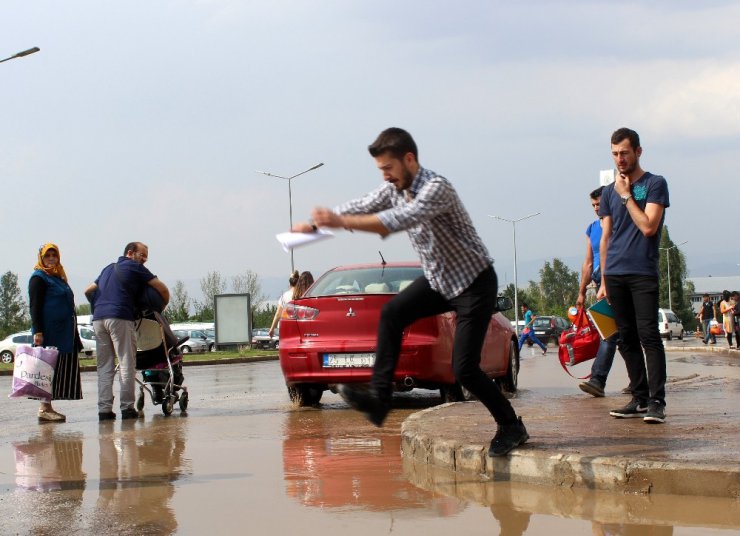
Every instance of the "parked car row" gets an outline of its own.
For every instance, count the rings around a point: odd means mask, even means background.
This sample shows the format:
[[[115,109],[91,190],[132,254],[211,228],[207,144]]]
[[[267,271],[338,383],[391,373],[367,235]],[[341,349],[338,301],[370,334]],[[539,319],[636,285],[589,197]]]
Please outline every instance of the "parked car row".
[[[33,337],[30,330],[28,330],[10,335],[0,342],[0,362],[5,363],[10,363],[14,362],[17,346],[22,344],[33,345]],[[78,331],[83,347],[80,353],[87,357],[91,357],[95,355],[96,350],[95,335],[91,325],[77,325]]]
[[[251,343],[252,348],[265,349],[279,349],[279,329],[275,329],[273,337],[269,337],[269,329],[265,328],[256,328],[258,329],[253,329]]]

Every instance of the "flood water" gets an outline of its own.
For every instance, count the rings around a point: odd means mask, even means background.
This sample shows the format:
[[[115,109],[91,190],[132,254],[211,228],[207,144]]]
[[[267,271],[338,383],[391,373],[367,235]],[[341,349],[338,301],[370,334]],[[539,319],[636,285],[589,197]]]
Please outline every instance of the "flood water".
[[[325,394],[320,409],[293,409],[290,405],[277,362],[184,368],[190,394],[189,413],[166,417],[147,400],[144,420],[97,423],[95,373],[83,373],[85,400],[54,404],[68,419],[68,423],[37,425],[35,401],[0,399],[3,423],[0,433],[0,534],[276,534],[427,535],[460,533],[465,535],[640,534],[739,534],[737,500],[662,496],[640,496],[500,483],[465,482],[453,474],[428,476],[429,468],[402,462],[400,454],[400,424],[411,412],[438,404],[437,394],[426,391],[400,396],[384,428],[376,430],[332,393]],[[525,349],[520,382],[523,388],[548,392],[575,388],[575,383],[562,372],[527,356]],[[615,365],[614,388],[626,380],[626,374]],[[10,377],[0,377],[0,392],[10,392]]]

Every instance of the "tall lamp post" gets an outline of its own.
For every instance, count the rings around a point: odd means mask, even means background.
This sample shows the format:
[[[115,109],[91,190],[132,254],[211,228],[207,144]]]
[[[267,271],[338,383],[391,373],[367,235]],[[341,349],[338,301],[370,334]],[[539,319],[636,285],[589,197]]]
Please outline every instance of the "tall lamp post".
[[[41,50],[37,47],[33,47],[33,48],[20,52],[19,52],[14,55],[4,59],[0,60],[0,63],[11,60],[17,58],[23,57],[40,51]]]
[[[256,171],[256,172],[264,175],[281,179],[288,181],[289,207],[289,215],[290,229],[293,229],[292,206],[292,192],[291,183],[292,179],[316,169],[324,165],[322,162],[310,168],[289,177],[280,176],[266,171]],[[291,272],[294,271],[294,262],[293,251],[291,248]]]
[[[511,220],[495,215],[489,215],[489,217],[512,224],[513,232],[514,260],[514,294],[515,316],[515,331],[518,337],[519,333],[518,314],[519,314],[518,297],[517,263],[516,234],[516,223],[531,218],[540,214],[540,211],[515,220]]]
[[[688,241],[683,242],[672,246],[668,248],[660,248],[658,249],[666,251],[667,268],[668,288],[669,308],[672,312],[671,282],[670,269],[670,250],[678,247],[687,243]]]

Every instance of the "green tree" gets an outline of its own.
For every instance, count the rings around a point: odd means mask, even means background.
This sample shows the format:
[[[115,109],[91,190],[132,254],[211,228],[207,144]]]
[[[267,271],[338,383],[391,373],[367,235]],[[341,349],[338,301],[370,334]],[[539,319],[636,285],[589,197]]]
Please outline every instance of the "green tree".
[[[552,315],[567,317],[567,311],[570,306],[574,305],[578,297],[579,281],[579,273],[569,269],[559,258],[554,258],[551,264],[546,261],[540,272],[540,281],[539,285],[540,293],[539,314]]]
[[[252,322],[253,328],[268,328],[271,326],[272,320],[274,316],[277,309],[276,305],[269,305],[253,312],[253,317]]]
[[[77,305],[75,309],[75,314],[79,316],[82,315],[90,315],[91,313],[91,307],[89,303],[82,303],[84,304]]]
[[[195,320],[202,322],[212,322],[215,317],[214,311],[215,297],[216,295],[224,293],[226,287],[226,283],[218,271],[211,271],[203,278],[200,281],[201,290],[204,297],[203,301],[195,301]]]
[[[242,294],[246,293],[250,295],[251,312],[253,320],[253,326],[255,326],[255,320],[260,312],[264,307],[266,298],[262,291],[261,284],[259,277],[256,273],[247,269],[244,273],[233,276],[231,280],[233,292]]]
[[[181,280],[177,280],[174,285],[171,294],[171,298],[164,314],[168,321],[172,323],[179,322],[183,322],[189,319],[191,299],[190,298],[184,284]]]
[[[661,234],[659,250],[659,303],[661,308],[671,308],[681,320],[687,330],[693,325],[694,314],[690,302],[690,293],[686,291],[686,261],[685,256],[670,238],[668,227],[664,226]],[[669,287],[670,289],[670,300],[669,296]]]
[[[27,329],[29,324],[28,308],[23,298],[18,282],[18,275],[9,271],[0,276],[0,338],[4,338],[11,333]]]
[[[528,289],[519,288],[517,292],[517,299],[519,308],[521,308],[522,301],[531,304],[535,303],[536,301],[531,294]],[[507,286],[501,293],[501,295],[509,298],[514,306],[515,302],[514,289],[514,284],[512,283]],[[505,317],[513,322],[515,313],[513,306],[511,309],[502,313]],[[521,311],[519,311],[518,318],[522,319]],[[532,284],[530,281],[530,288]]]

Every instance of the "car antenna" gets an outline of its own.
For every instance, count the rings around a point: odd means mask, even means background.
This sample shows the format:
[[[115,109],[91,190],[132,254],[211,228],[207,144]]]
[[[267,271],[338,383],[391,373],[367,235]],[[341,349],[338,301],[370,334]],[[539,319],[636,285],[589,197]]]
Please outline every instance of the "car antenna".
[[[378,251],[379,254],[382,262],[381,263],[382,266],[381,277],[382,278],[384,274],[384,270],[387,263],[386,262],[383,256],[381,251]]]

